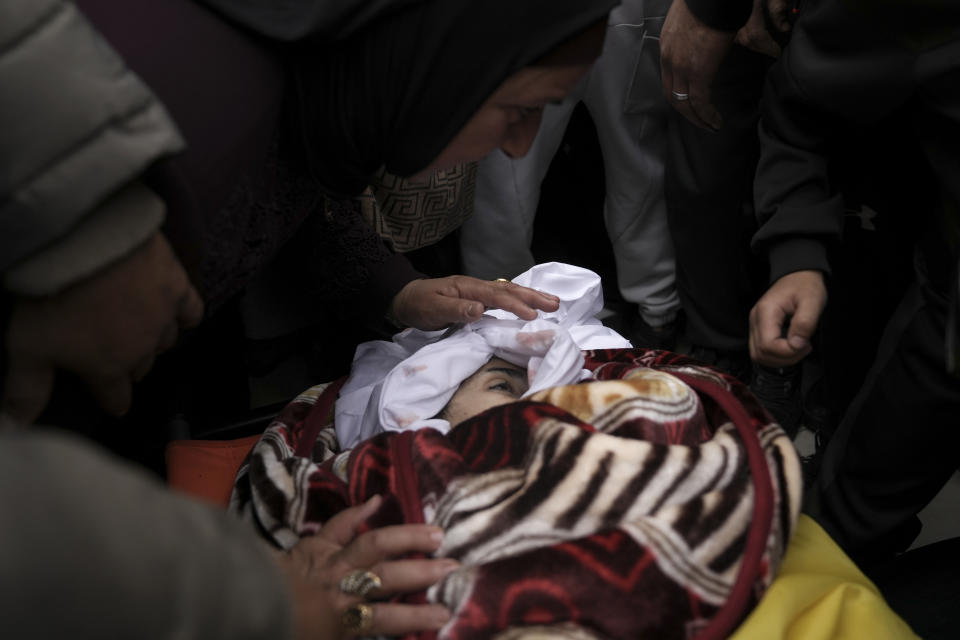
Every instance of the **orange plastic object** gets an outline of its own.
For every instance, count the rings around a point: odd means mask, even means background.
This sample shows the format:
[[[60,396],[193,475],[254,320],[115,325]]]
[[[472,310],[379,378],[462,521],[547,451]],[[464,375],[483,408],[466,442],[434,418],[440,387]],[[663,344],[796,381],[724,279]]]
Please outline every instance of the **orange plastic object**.
[[[255,435],[244,438],[224,441],[206,440],[180,440],[169,443],[165,451],[168,485],[172,488],[225,508],[228,504],[237,471],[248,454],[259,439],[261,435]]]

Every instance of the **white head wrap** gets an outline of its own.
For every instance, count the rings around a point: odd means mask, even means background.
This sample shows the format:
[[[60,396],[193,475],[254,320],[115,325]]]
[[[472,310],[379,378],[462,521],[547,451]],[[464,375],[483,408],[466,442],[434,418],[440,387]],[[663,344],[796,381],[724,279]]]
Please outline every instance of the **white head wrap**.
[[[553,386],[574,383],[590,375],[584,368],[581,350],[631,347],[630,342],[612,330],[603,326],[595,317],[603,307],[600,277],[587,269],[559,263],[547,263],[536,266],[514,279],[514,283],[553,294],[560,298],[560,308],[554,312],[538,312],[538,318],[528,322],[504,310],[489,310],[477,321],[443,331],[426,332],[409,328],[395,335],[392,342],[376,341],[363,343],[357,348],[350,376],[341,390],[335,409],[335,425],[340,446],[347,449],[380,432],[432,427],[445,433],[451,427],[446,420],[432,418],[440,412],[463,382],[494,355],[526,369],[530,386],[525,396]]]

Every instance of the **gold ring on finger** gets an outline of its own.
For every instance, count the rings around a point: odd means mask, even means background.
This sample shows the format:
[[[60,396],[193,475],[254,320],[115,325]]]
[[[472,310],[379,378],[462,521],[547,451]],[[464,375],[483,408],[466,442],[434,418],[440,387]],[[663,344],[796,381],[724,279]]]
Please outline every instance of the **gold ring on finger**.
[[[341,622],[344,629],[348,632],[355,634],[360,634],[366,632],[372,627],[374,618],[373,607],[370,605],[361,603],[352,606],[345,610],[341,617]]]
[[[348,574],[340,580],[339,585],[340,591],[346,594],[366,597],[369,592],[382,586],[382,582],[379,576],[371,571],[359,569]]]
[[[508,283],[509,285],[510,281],[509,280],[502,278],[496,278],[498,279],[494,279],[493,282],[502,283]]]

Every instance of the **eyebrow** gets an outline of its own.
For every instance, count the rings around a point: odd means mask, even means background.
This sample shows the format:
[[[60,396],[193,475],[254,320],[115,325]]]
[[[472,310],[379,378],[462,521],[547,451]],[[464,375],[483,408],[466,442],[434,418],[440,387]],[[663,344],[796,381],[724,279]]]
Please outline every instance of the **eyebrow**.
[[[503,373],[517,379],[525,381],[526,379],[526,372],[518,368],[498,367],[492,367],[484,371],[484,373]]]

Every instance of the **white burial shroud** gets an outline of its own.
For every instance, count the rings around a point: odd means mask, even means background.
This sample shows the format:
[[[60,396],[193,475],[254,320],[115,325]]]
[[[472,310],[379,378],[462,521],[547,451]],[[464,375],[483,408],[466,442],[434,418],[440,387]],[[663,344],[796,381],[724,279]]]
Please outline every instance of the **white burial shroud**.
[[[335,409],[335,426],[340,446],[345,449],[381,432],[418,429],[430,427],[445,433],[451,428],[446,420],[434,418],[446,405],[461,383],[494,356],[526,368],[530,386],[525,396],[553,386],[575,383],[590,376],[584,368],[581,350],[631,347],[630,342],[595,319],[604,305],[599,275],[586,269],[561,263],[545,263],[534,267],[514,279],[514,283],[556,295],[561,299],[556,312],[539,312],[536,320],[526,321],[504,310],[489,310],[477,321],[445,330],[428,332],[409,328],[395,335],[392,342],[372,341],[358,345],[349,379],[341,390]]]

